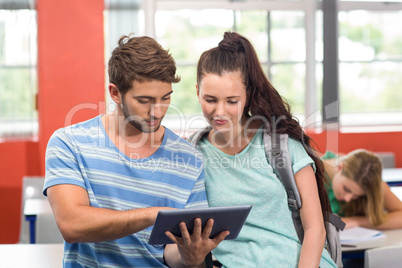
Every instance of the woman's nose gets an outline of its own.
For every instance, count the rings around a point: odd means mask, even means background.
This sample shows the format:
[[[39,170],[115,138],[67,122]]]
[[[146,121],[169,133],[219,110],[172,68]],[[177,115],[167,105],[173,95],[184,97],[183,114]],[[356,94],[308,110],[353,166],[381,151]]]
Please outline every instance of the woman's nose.
[[[215,113],[218,116],[226,115],[225,114],[226,111],[224,103],[217,103]]]
[[[344,197],[345,202],[350,202],[352,200],[353,194],[349,193],[346,193]]]

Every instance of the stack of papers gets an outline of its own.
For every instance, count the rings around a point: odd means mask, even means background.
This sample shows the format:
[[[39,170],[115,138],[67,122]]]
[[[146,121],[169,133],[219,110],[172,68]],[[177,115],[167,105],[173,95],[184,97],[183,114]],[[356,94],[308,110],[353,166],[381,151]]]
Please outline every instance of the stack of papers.
[[[353,227],[355,228],[345,229],[346,230],[340,232],[340,240],[342,245],[345,244],[355,244],[361,242],[376,240],[386,238],[385,234],[378,230],[370,229],[362,227]]]

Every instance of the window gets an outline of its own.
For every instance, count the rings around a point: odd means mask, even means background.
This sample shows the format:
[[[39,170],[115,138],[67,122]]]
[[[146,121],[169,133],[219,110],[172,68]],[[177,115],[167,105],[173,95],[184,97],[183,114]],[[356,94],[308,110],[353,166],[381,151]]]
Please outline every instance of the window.
[[[1,9],[3,6],[7,6],[4,1],[0,1],[0,138],[16,138],[31,137],[37,133],[38,126],[38,122],[35,99],[37,88],[37,34],[36,11],[31,9]]]
[[[222,38],[225,31],[236,31],[244,35],[253,43],[266,74],[277,89],[287,100],[290,104],[294,113],[300,115],[304,114],[305,78],[305,44],[304,13],[291,11],[241,10],[213,9],[204,9],[202,10],[176,10],[170,11],[162,10],[156,12],[156,38],[164,47],[169,48],[177,63],[178,71],[182,78],[181,82],[174,86],[174,94],[172,98],[172,106],[167,115],[167,120],[171,123],[170,127],[178,131],[186,130],[199,127],[198,122],[202,122],[201,109],[195,92],[196,74],[196,64],[202,52],[216,46]],[[186,123],[181,122],[184,117]]]
[[[343,125],[359,124],[368,125],[373,123],[382,124],[402,124],[402,75],[402,32],[394,27],[402,18],[402,11],[392,11],[384,12],[360,10],[341,11],[338,16],[339,26],[339,59],[340,97],[341,121]]]
[[[115,107],[114,103],[111,99],[108,90],[109,79],[107,69],[109,59],[113,50],[117,45],[117,43],[121,36],[126,35],[133,34],[136,36],[144,35],[144,18],[143,9],[140,5],[144,2],[141,0],[105,0],[104,22],[105,36],[105,92],[106,106],[108,111],[113,111]]]
[[[134,1],[138,4],[132,10],[134,20],[132,26],[136,21],[137,33],[154,36],[164,47],[169,49],[176,61],[179,75],[183,78],[180,83],[173,85],[174,93],[171,107],[164,121],[165,125],[179,132],[185,129],[196,128],[204,124],[195,91],[197,61],[202,52],[217,45],[222,38],[225,31],[236,31],[249,38],[255,47],[267,76],[277,90],[291,105],[292,112],[299,120],[303,126],[320,126],[322,118],[322,102],[326,96],[324,86],[324,72],[328,69],[324,63],[324,50],[325,42],[323,32],[328,33],[325,23],[322,1],[317,2],[313,0],[299,1],[237,0],[186,1],[155,0],[151,1]],[[335,75],[339,85],[339,93],[337,99],[340,109],[336,118],[342,126],[379,125],[402,125],[402,82],[400,76],[402,65],[402,34],[396,26],[402,19],[402,4],[399,0],[385,3],[374,1],[342,1],[334,2],[338,9],[334,22],[337,30],[331,32],[333,40],[338,40],[337,58],[330,63],[336,65],[338,71]],[[115,23],[115,29],[121,29],[122,23]],[[108,0],[107,2],[117,3],[124,0]],[[113,39],[114,45],[117,40]]]

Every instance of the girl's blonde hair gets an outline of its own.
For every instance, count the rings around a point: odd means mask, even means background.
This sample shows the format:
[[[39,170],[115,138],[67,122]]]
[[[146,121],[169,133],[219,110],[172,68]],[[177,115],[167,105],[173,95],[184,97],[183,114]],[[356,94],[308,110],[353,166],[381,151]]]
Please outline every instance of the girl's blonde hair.
[[[386,221],[386,215],[384,211],[384,199],[382,185],[382,164],[378,156],[368,151],[361,149],[350,152],[350,153],[345,156],[341,157],[340,160],[343,165],[341,174],[357,183],[365,193],[365,195],[347,203],[346,202],[341,204],[341,212],[343,212],[345,216],[368,216],[370,222],[373,226],[377,226]]]

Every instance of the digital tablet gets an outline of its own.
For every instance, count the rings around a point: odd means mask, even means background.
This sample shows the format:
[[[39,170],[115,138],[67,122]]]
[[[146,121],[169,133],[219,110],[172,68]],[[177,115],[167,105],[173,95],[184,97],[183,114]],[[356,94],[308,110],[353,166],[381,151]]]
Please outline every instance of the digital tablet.
[[[202,228],[204,228],[208,219],[214,219],[214,223],[210,237],[211,239],[222,231],[229,230],[230,234],[224,239],[233,239],[237,237],[252,207],[251,205],[246,205],[244,206],[214,207],[204,208],[183,209],[165,210],[159,211],[151,234],[148,243],[151,244],[168,244],[173,243],[165,234],[166,231],[170,231],[177,236],[181,236],[181,233],[179,225],[180,222],[185,222],[188,230],[191,235],[194,227],[194,219],[199,218],[202,220]]]

